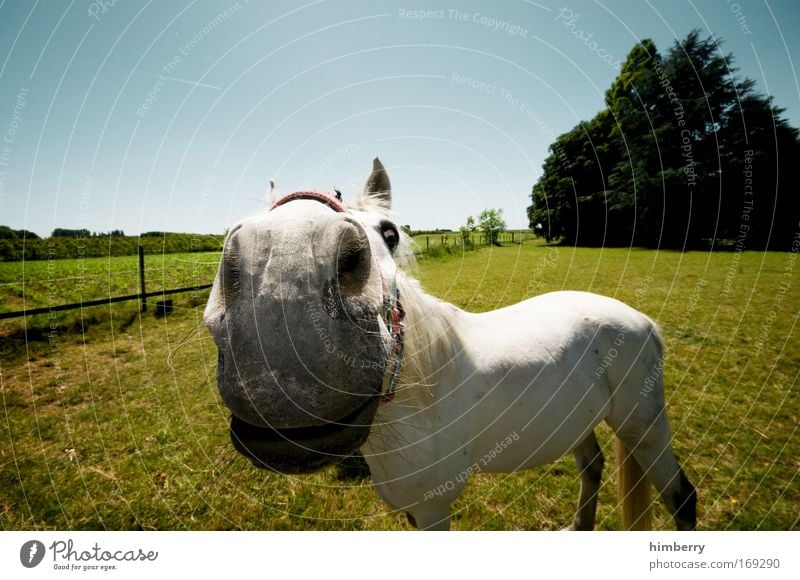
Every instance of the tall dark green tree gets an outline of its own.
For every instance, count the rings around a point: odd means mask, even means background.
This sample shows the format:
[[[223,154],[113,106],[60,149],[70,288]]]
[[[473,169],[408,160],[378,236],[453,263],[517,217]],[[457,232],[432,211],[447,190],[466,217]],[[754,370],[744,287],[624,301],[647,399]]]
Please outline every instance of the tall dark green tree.
[[[665,207],[665,245],[676,247],[694,247],[703,245],[719,236],[722,223],[720,218],[724,192],[721,186],[722,159],[726,145],[719,132],[728,125],[730,112],[735,102],[737,91],[744,92],[746,83],[735,80],[732,56],[720,53],[720,46],[713,37],[701,41],[698,31],[693,31],[681,42],[676,42],[670,49],[665,60],[664,73],[680,106],[676,111],[675,122],[666,128],[664,144],[669,154],[664,170],[668,186]]]
[[[616,139],[610,138],[612,119],[608,111],[603,111],[590,121],[579,125],[570,132],[559,137],[550,148],[551,152],[545,162],[543,175],[533,188],[532,205],[527,209],[531,227],[539,226],[536,230],[548,239],[561,239],[571,244],[586,245],[599,245],[609,236],[608,243],[616,244],[619,231],[614,222],[627,219],[628,203],[613,191],[609,191],[607,186],[608,172],[618,154]]]
[[[763,248],[788,249],[800,227],[800,185],[795,164],[800,157],[800,142],[797,129],[793,128],[780,116],[783,110],[772,106],[772,100],[755,95],[748,91],[737,101],[726,126],[720,131],[722,167],[721,174],[721,188],[726,194],[721,209],[720,237],[736,240],[742,249],[758,249]]]
[[[650,39],[635,45],[606,95],[607,108],[588,123],[582,123],[556,140],[544,165],[543,174],[533,189],[528,215],[532,228],[548,238],[581,245],[631,245],[683,248],[736,243],[739,248],[788,248],[800,217],[796,172],[790,170],[790,160],[799,158],[800,146],[797,130],[789,126],[769,98],[755,93],[753,81],[737,79],[732,55],[722,54],[716,38],[701,39],[698,31],[691,32],[683,41],[672,44],[663,59]]]
[[[608,239],[631,243],[642,243],[646,240],[663,235],[664,184],[662,179],[663,155],[658,144],[663,138],[665,118],[669,113],[669,91],[663,91],[661,78],[662,62],[654,43],[647,38],[633,48],[621,68],[620,74],[606,93],[606,102],[613,119],[613,129],[609,137],[614,143],[614,154],[609,171],[609,185],[618,200],[617,206],[626,210],[614,224],[620,231]]]

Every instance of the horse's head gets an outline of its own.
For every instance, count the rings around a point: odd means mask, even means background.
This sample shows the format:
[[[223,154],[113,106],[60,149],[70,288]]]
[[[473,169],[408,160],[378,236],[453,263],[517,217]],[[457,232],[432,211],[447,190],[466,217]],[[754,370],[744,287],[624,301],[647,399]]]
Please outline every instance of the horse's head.
[[[230,231],[225,242],[221,262],[204,316],[219,351],[217,377],[221,397],[232,413],[230,432],[235,448],[257,465],[285,472],[307,472],[354,452],[365,440],[381,397],[387,398],[402,353],[402,310],[397,299],[395,252],[401,236],[388,216],[391,199],[390,182],[383,166],[377,158],[361,197],[347,207],[331,195],[318,192],[298,192],[273,201],[270,210],[237,223]]]

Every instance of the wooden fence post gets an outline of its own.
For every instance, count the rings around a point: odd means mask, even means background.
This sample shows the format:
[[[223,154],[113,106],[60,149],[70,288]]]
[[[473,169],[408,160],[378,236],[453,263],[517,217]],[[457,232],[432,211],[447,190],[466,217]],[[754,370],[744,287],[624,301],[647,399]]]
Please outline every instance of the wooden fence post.
[[[140,308],[142,313],[146,312],[146,301],[145,296],[146,292],[145,279],[144,256],[144,249],[140,244],[138,248],[139,276],[140,282]]]

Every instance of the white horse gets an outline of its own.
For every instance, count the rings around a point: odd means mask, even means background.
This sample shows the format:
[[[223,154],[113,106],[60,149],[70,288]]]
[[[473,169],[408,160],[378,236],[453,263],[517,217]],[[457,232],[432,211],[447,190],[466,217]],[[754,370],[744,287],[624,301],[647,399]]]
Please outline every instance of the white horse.
[[[305,191],[278,198],[273,187],[271,209],[234,225],[226,239],[220,268],[204,315],[219,350],[218,383],[223,400],[232,412],[231,437],[235,448],[258,466],[286,473],[308,472],[360,449],[369,466],[376,491],[394,509],[404,511],[419,529],[449,529],[450,507],[473,473],[510,472],[548,464],[571,452],[581,473],[580,495],[572,529],[592,530],[604,458],[593,431],[604,420],[616,434],[623,521],[628,530],[648,527],[649,485],[654,484],[680,530],[696,527],[696,493],[674,457],[662,386],[662,340],[652,319],[616,300],[584,292],[554,292],[484,314],[471,314],[424,293],[413,279],[398,267],[409,253],[409,242],[390,220],[391,188],[384,166],[376,159],[362,195],[349,205],[323,192]]]

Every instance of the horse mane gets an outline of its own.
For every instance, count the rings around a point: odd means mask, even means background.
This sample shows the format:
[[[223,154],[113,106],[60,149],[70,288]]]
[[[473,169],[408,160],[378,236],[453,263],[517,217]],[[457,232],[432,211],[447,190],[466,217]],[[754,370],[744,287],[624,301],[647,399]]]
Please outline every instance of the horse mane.
[[[461,349],[461,341],[456,331],[454,320],[458,312],[458,308],[426,293],[422,288],[420,282],[411,276],[410,272],[416,265],[413,249],[415,242],[401,232],[401,241],[396,252],[398,263],[401,267],[398,272],[396,281],[402,303],[406,313],[405,324],[405,358],[401,371],[397,394],[415,398],[419,402],[430,404],[433,398],[433,388],[439,381],[440,374],[451,371],[454,357]]]
[[[358,195],[353,199],[345,203],[345,207],[353,210],[367,212],[386,214],[387,208],[391,203],[391,192],[380,192],[367,195]]]

